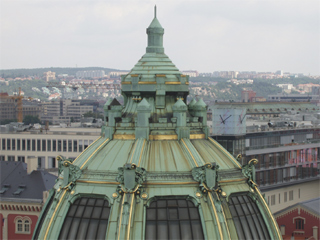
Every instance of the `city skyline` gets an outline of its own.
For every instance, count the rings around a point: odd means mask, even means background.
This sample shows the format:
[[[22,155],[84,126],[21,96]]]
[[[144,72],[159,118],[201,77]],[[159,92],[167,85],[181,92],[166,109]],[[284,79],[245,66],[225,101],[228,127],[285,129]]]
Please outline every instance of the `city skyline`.
[[[158,7],[158,18],[165,29],[164,42],[165,52],[179,69],[193,69],[202,72],[222,71],[226,70],[267,72],[281,70],[289,72],[316,75],[320,75],[319,1],[280,1],[276,2],[272,1],[257,2],[253,1],[215,1],[211,2],[203,1],[164,1],[160,2],[150,1],[112,1],[107,3],[100,1],[67,1],[49,1],[45,2],[35,1],[22,2],[14,1],[1,1],[1,69],[51,67],[79,67],[96,66],[129,70],[139,59],[135,56],[142,56],[145,51],[147,36],[142,34],[148,26],[154,4]]]

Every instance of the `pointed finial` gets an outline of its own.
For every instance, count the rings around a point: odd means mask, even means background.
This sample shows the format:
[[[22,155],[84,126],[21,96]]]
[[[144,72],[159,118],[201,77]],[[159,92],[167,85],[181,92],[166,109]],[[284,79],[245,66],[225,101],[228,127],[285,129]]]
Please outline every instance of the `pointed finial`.
[[[154,18],[156,18],[156,6],[155,4],[154,11]]]

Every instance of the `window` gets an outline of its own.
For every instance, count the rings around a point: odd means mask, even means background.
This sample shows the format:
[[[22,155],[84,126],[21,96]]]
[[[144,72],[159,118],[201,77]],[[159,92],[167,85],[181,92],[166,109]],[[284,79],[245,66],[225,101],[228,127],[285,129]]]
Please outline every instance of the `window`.
[[[287,202],[287,192],[284,192],[284,202]]]
[[[65,140],[63,140],[63,152],[66,152],[67,150],[67,141]]]
[[[293,199],[293,190],[289,191],[289,201],[292,201]]]
[[[198,209],[190,200],[182,199],[161,199],[153,202],[147,207],[146,218],[146,231],[145,233],[146,239],[204,239],[204,237]]]
[[[23,232],[23,224],[22,220],[18,220],[17,223],[17,232]]]
[[[272,195],[271,198],[271,205],[275,205],[275,195]]]
[[[41,141],[39,138],[37,141],[37,151],[41,151]]]
[[[27,139],[27,151],[30,151],[31,147],[31,145],[30,147],[31,143],[30,139]]]
[[[31,219],[29,217],[25,217],[17,216],[14,221],[15,223],[15,233],[20,234],[30,234],[31,232]]]
[[[73,152],[77,152],[77,140],[73,140]]]
[[[15,142],[16,144],[16,140],[14,139],[13,138],[11,143],[12,147],[12,150],[15,150],[16,146]]]
[[[56,140],[52,140],[52,151],[56,151]]]
[[[36,151],[36,143],[35,139],[32,139],[32,151]]]
[[[109,216],[110,210],[109,203],[107,200],[100,198],[91,198],[83,197],[76,200],[70,207],[61,229],[58,239],[105,239]]]
[[[21,141],[20,139],[17,139],[17,150],[21,150],[21,145],[20,147]]]
[[[47,151],[51,151],[51,140],[47,140]]]
[[[58,140],[58,152],[61,152],[61,140]]]
[[[83,140],[79,140],[79,152],[82,152],[83,150]]]
[[[6,143],[5,139],[2,139],[2,150],[6,150]]]
[[[304,219],[298,218],[299,219],[295,219],[296,227],[297,230],[304,230]]]
[[[8,161],[15,161],[15,156],[8,156]]]
[[[18,161],[23,162],[25,162],[25,157],[23,156],[18,156]]]
[[[234,196],[230,195],[228,204],[231,216],[235,225],[239,240],[240,239],[270,239],[270,236],[267,227],[259,210],[256,203],[247,195],[238,195]]]
[[[22,146],[21,148],[24,152],[26,149],[26,143],[25,139],[22,139]]]
[[[42,142],[42,151],[46,151],[46,140],[43,139]]]
[[[5,156],[4,155],[0,155],[0,161],[5,161]]]
[[[72,140],[68,140],[68,152],[72,152]]]
[[[7,150],[11,150],[11,139],[7,139]]]
[[[88,146],[88,140],[84,140],[84,148],[85,150]]]

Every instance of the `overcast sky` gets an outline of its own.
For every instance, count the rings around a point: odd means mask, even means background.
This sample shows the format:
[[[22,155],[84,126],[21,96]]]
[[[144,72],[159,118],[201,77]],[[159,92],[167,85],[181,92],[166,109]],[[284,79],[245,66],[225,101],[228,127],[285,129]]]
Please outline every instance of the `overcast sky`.
[[[39,1],[29,0],[18,1],[14,0],[1,0],[0,25],[1,42],[0,69],[51,67],[82,67],[95,66],[130,70],[145,52],[147,42],[146,29],[153,18],[153,6],[157,4],[157,17],[165,30],[164,41],[165,52],[180,70],[197,70],[201,72],[208,72],[229,70],[240,71],[274,71],[278,70],[315,75],[320,75],[320,1],[296,0],[260,0],[184,1],[173,0],[159,1],[150,0],[146,1],[109,1],[43,0]]]

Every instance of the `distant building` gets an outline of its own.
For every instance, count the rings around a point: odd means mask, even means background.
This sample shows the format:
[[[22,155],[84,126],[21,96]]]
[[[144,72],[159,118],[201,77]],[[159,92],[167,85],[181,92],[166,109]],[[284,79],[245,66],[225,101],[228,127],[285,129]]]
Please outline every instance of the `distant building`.
[[[112,78],[115,77],[120,77],[122,75],[126,75],[130,72],[128,71],[112,71],[114,72],[109,72],[108,77]]]
[[[79,71],[76,73],[76,77],[79,78],[101,78],[105,77],[105,71],[101,70],[89,70],[87,71]]]
[[[34,230],[39,216],[43,206],[49,194],[49,189],[51,189],[55,182],[56,176],[48,173],[42,170],[36,170],[36,161],[33,165],[21,162],[9,161],[0,161],[0,169],[1,173],[0,178],[0,194],[1,200],[0,211],[0,239],[31,239]]]
[[[182,71],[183,76],[184,75],[188,75],[190,77],[198,77],[199,75],[198,71],[192,70],[185,70],[187,71]]]
[[[310,101],[319,99],[319,95],[305,94],[290,94],[278,93],[280,94],[268,95],[268,101],[275,102],[310,102]]]
[[[294,239],[299,239],[318,240],[320,235],[320,197],[306,201],[297,203],[275,213],[274,214],[276,220],[280,228],[281,233],[284,240]]]
[[[252,102],[252,100],[255,96],[256,98],[256,92],[255,92],[251,90],[245,90],[241,92],[241,102]]]
[[[17,115],[15,107],[15,100],[8,95],[8,93],[0,93],[0,121],[7,120],[17,119]]]
[[[68,99],[61,99],[60,101],[50,102],[46,102],[42,103],[42,108],[41,121],[48,121],[54,124],[66,123],[70,123],[72,118],[75,121],[80,121],[82,115],[88,112],[93,112],[93,106],[92,104],[82,105],[79,101],[75,101]]]
[[[47,82],[51,80],[55,80],[56,79],[55,74],[55,72],[47,71],[49,72],[44,72],[44,77]]]

